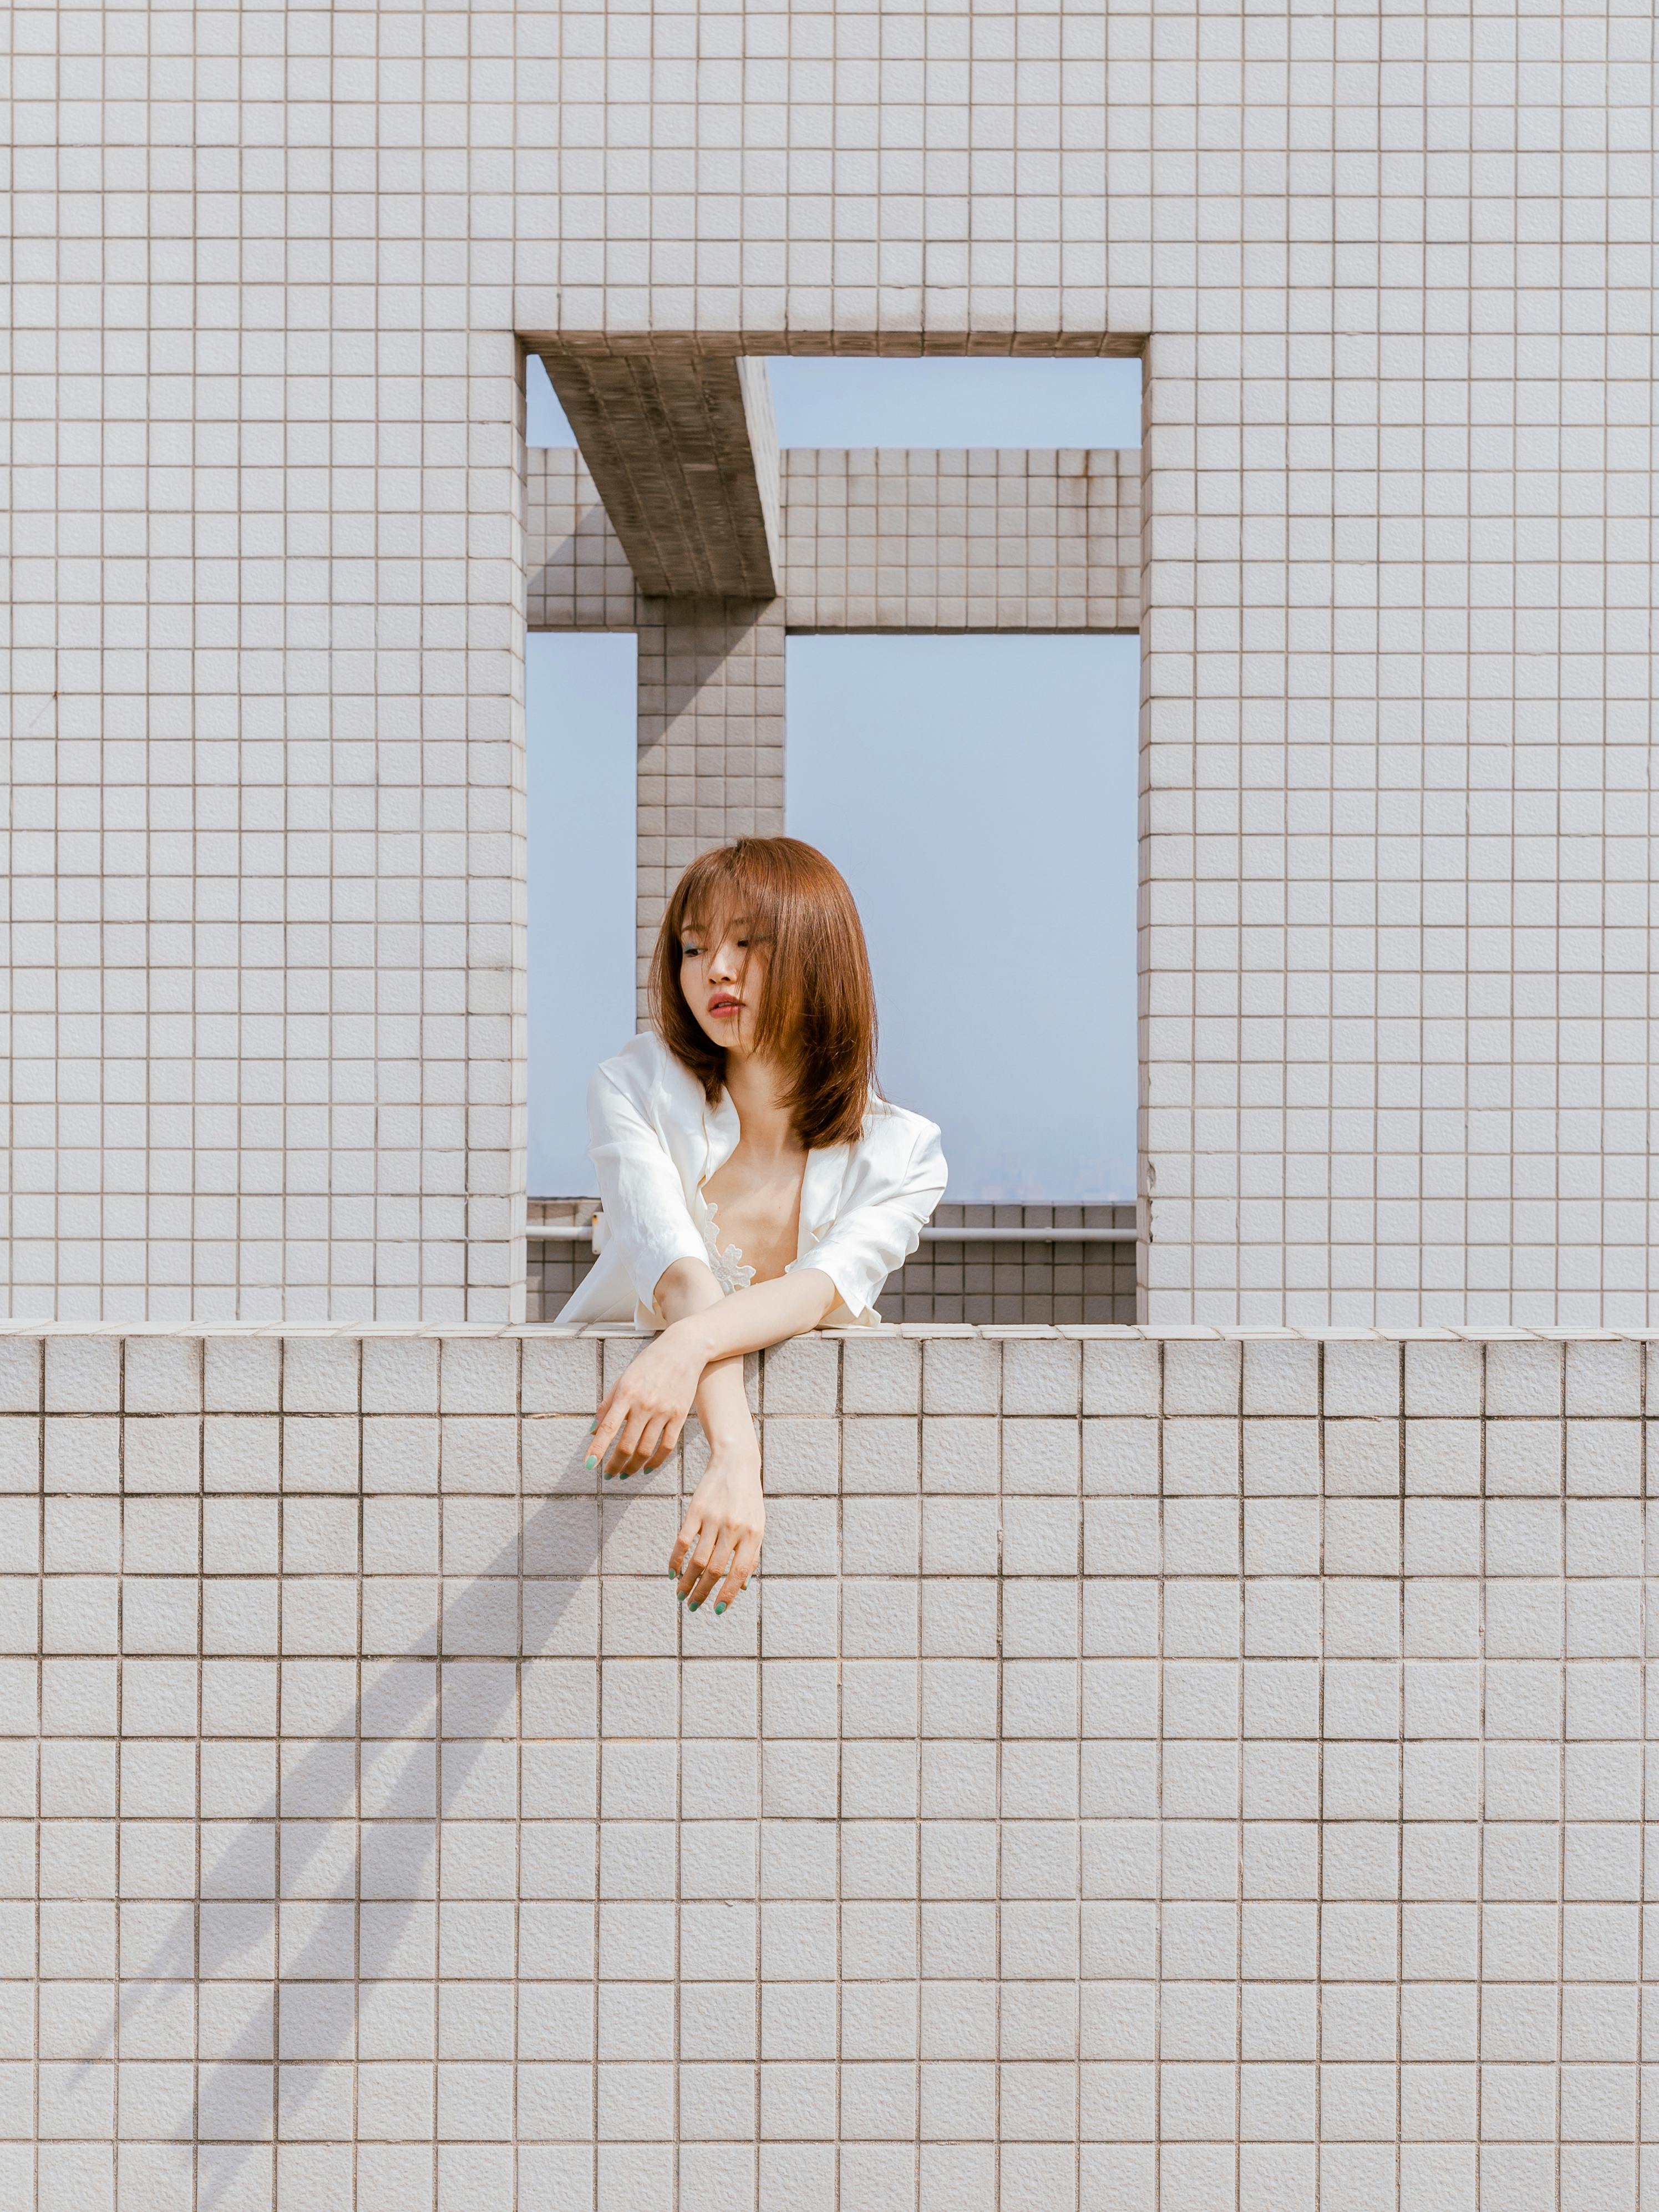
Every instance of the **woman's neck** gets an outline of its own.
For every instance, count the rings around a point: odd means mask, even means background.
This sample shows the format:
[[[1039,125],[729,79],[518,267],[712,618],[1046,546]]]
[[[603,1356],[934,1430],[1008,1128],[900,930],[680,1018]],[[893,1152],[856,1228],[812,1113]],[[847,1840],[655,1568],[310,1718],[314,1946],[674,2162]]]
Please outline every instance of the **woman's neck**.
[[[775,1063],[752,1054],[741,1055],[727,1050],[725,1085],[738,1117],[743,1146],[751,1157],[760,1160],[780,1160],[801,1149],[794,1133],[790,1110],[784,1098],[786,1082],[783,1073]]]

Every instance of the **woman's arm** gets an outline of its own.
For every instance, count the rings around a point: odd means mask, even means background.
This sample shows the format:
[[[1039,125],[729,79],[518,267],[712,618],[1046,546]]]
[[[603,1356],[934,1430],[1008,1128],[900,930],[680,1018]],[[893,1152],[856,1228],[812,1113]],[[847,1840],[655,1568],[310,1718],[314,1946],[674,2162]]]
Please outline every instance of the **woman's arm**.
[[[838,1301],[836,1285],[826,1273],[805,1267],[723,1296],[709,1270],[697,1263],[681,1261],[668,1268],[658,1287],[655,1303],[673,1329],[685,1328],[688,1340],[702,1350],[706,1363],[765,1349],[817,1327]],[[690,1279],[699,1274],[714,1293],[712,1300],[694,1296]]]
[[[637,1297],[648,1297],[651,1288],[678,1263],[705,1259],[707,1246],[692,1219],[684,1188],[652,1103],[647,1072],[632,1047],[596,1071],[587,1091],[591,1152],[610,1246],[614,1245]]]
[[[837,1293],[829,1277],[807,1271],[725,1296],[705,1264],[687,1260],[672,1265],[656,1286],[653,1302],[668,1323],[623,1371],[599,1411],[589,1466],[605,1462],[605,1474],[626,1475],[661,1464],[675,1447],[693,1401],[709,1445],[710,1460],[677,1536],[669,1566],[694,1611],[724,1577],[715,1611],[721,1613],[744,1586],[758,1557],[764,1523],[759,1449],[744,1388],[742,1356],[816,1326],[836,1304]]]
[[[906,1117],[914,1125],[904,1153],[895,1158],[895,1141],[902,1133],[889,1122],[854,1157],[836,1219],[807,1254],[790,1265],[790,1276],[813,1269],[830,1278],[848,1315],[856,1320],[871,1309],[884,1282],[897,1273],[917,1247],[921,1233],[946,1188],[947,1171],[936,1126],[915,1117]]]
[[[672,1451],[707,1371],[731,1362],[741,1399],[740,1358],[816,1327],[837,1302],[837,1289],[828,1275],[809,1269],[727,1295],[721,1292],[710,1270],[702,1261],[681,1261],[670,1267],[656,1287],[653,1302],[669,1323],[626,1367],[599,1410],[590,1464],[604,1462],[605,1474],[623,1475],[661,1464]]]
[[[744,1389],[743,1356],[712,1357],[703,1367],[694,1401],[711,1455],[671,1549],[670,1571],[694,1611],[720,1583],[717,1615],[741,1592],[759,1558],[765,1519],[760,1449]],[[658,1287],[655,1304],[672,1330],[701,1320],[706,1327],[691,1345],[694,1359],[717,1332],[708,1327],[732,1301],[722,1293],[711,1272],[699,1262],[680,1262],[672,1267]]]

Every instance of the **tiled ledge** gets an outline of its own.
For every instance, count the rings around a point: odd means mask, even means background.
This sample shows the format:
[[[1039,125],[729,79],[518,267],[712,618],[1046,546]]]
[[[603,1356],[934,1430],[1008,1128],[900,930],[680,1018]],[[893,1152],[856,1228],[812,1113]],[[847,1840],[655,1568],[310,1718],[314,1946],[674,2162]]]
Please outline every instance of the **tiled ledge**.
[[[751,1400],[764,1415],[997,1414],[1015,1418],[1343,1419],[1638,1419],[1659,1401],[1659,1339],[1606,1332],[1290,1332],[915,1324],[811,1333],[748,1361]],[[0,1413],[575,1415],[586,1412],[647,1337],[635,1328],[211,1329],[177,1331],[11,1325],[0,1333]]]
[[[1353,1328],[1283,1328],[1206,1325],[987,1324],[915,1322],[811,1332],[805,1341],[871,1344],[969,1337],[990,1341],[1066,1340],[1082,1343],[1378,1345],[1463,1344],[1659,1344],[1659,1331],[1578,1328],[1444,1327],[1385,1330]],[[617,1338],[644,1340],[651,1333],[621,1322],[567,1328],[553,1323],[271,1323],[102,1322],[0,1319],[0,1338],[204,1340],[209,1339],[406,1340],[544,1340]]]

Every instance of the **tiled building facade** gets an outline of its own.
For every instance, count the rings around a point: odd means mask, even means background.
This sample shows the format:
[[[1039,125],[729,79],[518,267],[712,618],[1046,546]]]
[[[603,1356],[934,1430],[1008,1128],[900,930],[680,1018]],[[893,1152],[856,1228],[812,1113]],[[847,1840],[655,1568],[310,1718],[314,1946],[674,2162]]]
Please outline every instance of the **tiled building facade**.
[[[1655,2196],[1646,1761],[1650,1278],[1653,11],[1090,6],[15,13],[7,53],[5,1123],[0,1359],[0,2203],[56,2212],[1650,2212]],[[595,1395],[633,1342],[511,1328],[525,1312],[523,644],[526,625],[640,630],[642,928],[684,849],[781,807],[778,677],[788,626],[1139,628],[1142,683],[1140,1331],[997,1329],[1002,1243],[933,1240],[915,1262],[961,1320],[873,1334],[801,1340],[757,1364],[772,1516],[763,1574],[725,1623],[677,1613],[660,1570],[696,1448],[636,1497],[600,1496],[579,1460]],[[781,455],[751,363],[769,353],[1139,352],[1146,396],[1140,455]],[[583,460],[525,454],[525,359],[548,359]]]
[[[39,14],[14,54],[9,675],[9,1310],[73,1319],[510,1320],[523,1297],[521,685],[528,516],[520,419],[524,348],[543,352],[623,511],[676,522],[693,569],[707,519],[672,447],[627,441],[629,404],[702,453],[741,588],[765,596],[787,471],[743,425],[754,393],[737,357],[793,349],[1143,350],[1145,1310],[1154,1322],[1638,1324],[1649,1316],[1645,826],[1651,604],[1651,15],[1644,9],[1510,18],[1381,9],[1319,19],[1077,9],[313,15]],[[663,739],[663,871],[690,778],[691,835],[770,805],[768,748],[742,738],[727,807],[722,702]]]

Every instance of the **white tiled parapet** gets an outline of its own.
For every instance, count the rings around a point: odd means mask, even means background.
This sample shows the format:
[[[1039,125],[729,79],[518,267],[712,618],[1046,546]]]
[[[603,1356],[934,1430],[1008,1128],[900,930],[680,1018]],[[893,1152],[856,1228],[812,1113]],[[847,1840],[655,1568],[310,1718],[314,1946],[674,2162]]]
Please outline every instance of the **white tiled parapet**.
[[[749,1364],[768,1466],[763,1567],[724,1620],[676,1606],[664,1569],[698,1449],[625,1486],[582,1468],[598,1395],[642,1340],[625,1330],[0,1334],[0,2202],[45,2206],[410,2203],[442,2212],[520,2205],[831,2206],[1063,2205],[1315,2205],[1317,2175],[1356,2202],[1474,2206],[1459,2177],[1496,2171],[1549,2212],[1629,2203],[1640,2142],[1646,1530],[1656,1346],[1638,1338],[918,1328],[807,1336]]]

